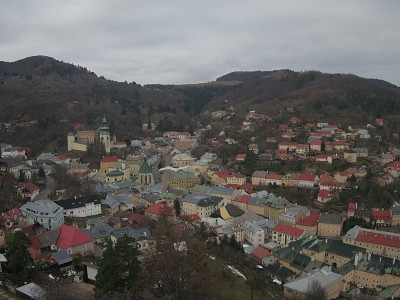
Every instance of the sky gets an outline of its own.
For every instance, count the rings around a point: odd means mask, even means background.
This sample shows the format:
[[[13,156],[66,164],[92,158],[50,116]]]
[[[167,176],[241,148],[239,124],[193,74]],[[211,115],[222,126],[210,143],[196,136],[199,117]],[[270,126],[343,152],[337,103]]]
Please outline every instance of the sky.
[[[377,1],[361,0],[282,0],[276,1],[264,0],[244,1],[228,0],[150,0],[146,1],[116,0],[0,0],[0,61],[10,62],[36,55],[43,55],[84,67],[107,79],[148,84],[156,83],[171,84],[207,82],[233,71],[247,71],[289,69],[296,71],[316,70],[328,73],[349,73],[368,78],[382,79],[400,86],[400,0]]]

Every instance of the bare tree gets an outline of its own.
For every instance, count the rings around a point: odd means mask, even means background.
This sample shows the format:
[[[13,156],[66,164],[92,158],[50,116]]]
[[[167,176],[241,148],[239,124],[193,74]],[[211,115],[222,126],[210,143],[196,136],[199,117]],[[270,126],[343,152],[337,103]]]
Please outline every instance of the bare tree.
[[[308,299],[311,300],[326,300],[325,290],[323,288],[319,282],[315,280],[312,280],[312,281],[308,283],[307,290]]]

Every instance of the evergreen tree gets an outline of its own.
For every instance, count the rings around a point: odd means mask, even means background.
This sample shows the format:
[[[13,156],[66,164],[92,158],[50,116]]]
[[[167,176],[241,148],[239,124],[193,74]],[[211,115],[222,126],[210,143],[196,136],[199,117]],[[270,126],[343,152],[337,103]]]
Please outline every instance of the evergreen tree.
[[[26,181],[25,174],[22,170],[21,169],[19,173],[19,177],[18,181],[21,182],[25,182]]]
[[[6,235],[6,240],[8,247],[8,249],[5,255],[7,261],[7,265],[10,271],[14,273],[14,274],[24,270],[25,273],[25,267],[31,262],[31,258],[30,253],[26,250],[31,244],[30,239],[25,234],[20,231],[16,231],[15,233]]]
[[[114,247],[110,239],[108,242],[101,261],[100,260],[98,272],[96,276],[95,289],[96,296],[101,299],[109,298],[109,297],[121,295],[132,289],[137,278],[141,268],[140,263],[138,260],[139,251],[134,243],[134,239],[125,236],[121,238],[120,237]]]
[[[178,217],[181,215],[181,208],[180,203],[178,199],[175,199],[174,202],[174,207],[177,218]]]
[[[38,174],[38,175],[41,179],[45,179],[46,177],[45,172],[43,167],[39,167]]]

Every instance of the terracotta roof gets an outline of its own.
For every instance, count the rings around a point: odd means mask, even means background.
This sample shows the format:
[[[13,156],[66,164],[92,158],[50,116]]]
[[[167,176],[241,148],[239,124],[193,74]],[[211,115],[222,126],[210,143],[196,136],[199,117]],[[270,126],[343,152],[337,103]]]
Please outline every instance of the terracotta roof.
[[[225,187],[230,188],[238,189],[239,187],[239,185],[235,184],[229,184],[225,185]]]
[[[301,236],[304,232],[305,231],[288,225],[281,224],[277,224],[273,230],[274,231],[288,235],[298,238],[302,237]]]
[[[65,250],[66,250],[71,247],[80,245],[91,242],[94,240],[92,237],[84,233],[73,227],[63,224],[62,225],[54,229],[53,230],[53,231],[61,229],[60,237],[59,238],[56,244],[59,247]]]
[[[281,180],[283,176],[283,175],[280,174],[268,173],[266,177],[266,179],[277,180]]]
[[[143,223],[144,219],[145,218],[141,215],[134,213],[133,213],[129,216],[129,220],[128,218],[129,223],[135,223],[139,224]]]
[[[316,179],[316,175],[315,174],[311,174],[303,173],[302,175],[301,173],[299,180],[308,181],[314,181]]]
[[[2,214],[2,219],[5,220],[15,220],[17,216],[19,216],[21,214],[21,210],[18,208],[14,208]]]
[[[40,252],[32,247],[28,247],[27,250],[29,252],[32,259],[32,260],[41,259],[45,258],[45,256]]]
[[[360,231],[356,237],[356,241],[364,242],[374,244],[393,247],[398,248],[400,248],[400,237],[398,236],[387,234],[375,232],[364,231]]]
[[[196,214],[192,214],[190,215],[182,215],[181,218],[187,221],[192,222],[199,220],[200,220],[200,217]]]
[[[297,224],[297,225],[302,226],[308,226],[310,227],[317,226],[320,215],[316,213],[313,213],[303,219],[298,221]]]
[[[173,212],[173,208],[166,205],[167,204],[159,203],[155,203],[146,209],[145,212],[156,215],[161,216],[172,216]]]
[[[389,210],[372,210],[371,212],[374,219],[379,220],[384,220],[391,219],[391,211]]]
[[[270,256],[272,255],[271,250],[263,247],[262,246],[258,246],[251,252],[251,256],[260,263],[262,263],[262,261],[265,257]]]
[[[400,162],[396,162],[389,164],[388,168],[389,167],[390,168],[395,168],[400,169]]]
[[[37,237],[38,236],[30,236],[31,246],[29,247],[35,250],[38,250],[42,248],[42,247]]]
[[[114,156],[106,156],[105,158],[104,156],[100,162],[102,163],[111,162],[116,162],[118,161],[118,157]]]
[[[238,173],[233,173],[227,177],[231,177],[240,178],[245,178],[246,176],[242,174]]]
[[[348,211],[351,212],[355,212],[356,211],[356,207],[357,207],[356,203],[349,203],[348,207]]]
[[[239,186],[239,189],[246,189],[244,190],[248,189],[252,189],[254,187],[250,184],[243,184]]]
[[[30,182],[20,182],[19,181],[18,186],[20,189],[24,189],[28,190],[29,193],[32,193],[38,189],[38,187],[32,183]]]
[[[318,197],[325,198],[331,197],[331,192],[328,190],[320,190],[318,194]]]
[[[251,196],[249,195],[243,195],[239,198],[239,202],[245,203],[249,203],[247,202],[250,200]]]

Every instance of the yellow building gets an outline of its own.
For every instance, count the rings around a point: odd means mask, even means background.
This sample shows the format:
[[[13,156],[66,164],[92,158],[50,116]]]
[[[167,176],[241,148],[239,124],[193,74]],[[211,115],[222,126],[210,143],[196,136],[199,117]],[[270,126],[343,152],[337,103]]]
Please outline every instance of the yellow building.
[[[200,178],[196,175],[192,173],[180,171],[176,171],[166,170],[161,176],[161,182],[169,185],[170,186],[179,187],[190,188],[196,185],[201,183],[201,182]]]

